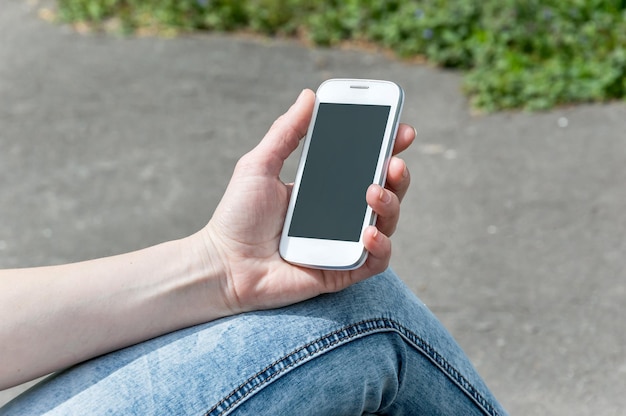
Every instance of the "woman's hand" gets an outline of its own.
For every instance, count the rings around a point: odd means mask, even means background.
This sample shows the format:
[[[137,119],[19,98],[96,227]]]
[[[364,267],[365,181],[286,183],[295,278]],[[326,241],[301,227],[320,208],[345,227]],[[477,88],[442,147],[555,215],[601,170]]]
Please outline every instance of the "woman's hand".
[[[284,161],[297,147],[309,124],[315,95],[307,89],[288,112],[277,120],[259,145],[239,161],[227,190],[208,225],[201,231],[187,238],[116,256],[63,265],[0,271],[0,369],[0,390],[94,357],[165,333],[239,312],[283,306],[327,292],[337,291],[384,270],[389,262],[391,251],[389,237],[395,229],[399,215],[399,204],[409,185],[409,177],[403,160],[394,157],[389,166],[386,188],[371,185],[365,198],[379,216],[376,226],[365,231],[364,244],[370,254],[362,268],[352,271],[321,271],[294,266],[282,260],[278,252],[279,240],[292,186],[281,183],[278,176]],[[406,149],[415,137],[414,129],[401,124],[393,153]]]
[[[200,237],[206,248],[204,261],[211,269],[212,275],[221,275],[219,285],[222,299],[230,313],[278,307],[304,300],[324,293],[338,291],[383,271],[388,267],[391,254],[391,243],[389,238],[395,229],[399,218],[400,203],[408,188],[411,178],[404,161],[394,156],[389,164],[386,187],[371,185],[366,194],[366,200],[378,216],[376,225],[365,229],[364,244],[369,253],[366,263],[358,269],[350,271],[315,270],[289,264],[280,257],[278,247],[292,186],[281,181],[279,175],[285,159],[298,147],[299,140],[304,137],[311,118],[315,97],[312,91],[304,90],[289,111],[276,120],[262,141],[254,149],[239,160],[227,189],[209,224],[193,238]],[[407,125],[401,124],[398,130],[393,153],[397,154],[406,149],[415,138],[415,130]],[[215,273],[217,267],[221,272]]]

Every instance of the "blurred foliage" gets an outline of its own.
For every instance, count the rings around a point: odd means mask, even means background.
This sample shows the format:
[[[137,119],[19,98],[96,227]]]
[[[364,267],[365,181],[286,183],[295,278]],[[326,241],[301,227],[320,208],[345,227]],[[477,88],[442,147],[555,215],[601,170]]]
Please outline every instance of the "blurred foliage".
[[[86,22],[96,29],[106,28],[108,22],[117,21],[115,26],[127,34],[146,29],[154,33],[164,33],[209,30],[225,31],[246,30],[270,35],[305,36],[318,45],[332,45],[348,40],[371,42],[384,46],[404,57],[422,56],[441,66],[465,70],[464,88],[476,108],[493,111],[510,108],[543,109],[566,103],[626,99],[626,0],[322,0],[58,0],[60,17],[67,22]]]

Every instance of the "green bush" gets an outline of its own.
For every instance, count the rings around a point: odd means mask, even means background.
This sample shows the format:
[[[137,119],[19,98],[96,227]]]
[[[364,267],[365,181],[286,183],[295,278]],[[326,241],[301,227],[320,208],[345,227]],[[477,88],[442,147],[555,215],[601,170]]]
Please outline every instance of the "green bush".
[[[106,27],[107,22],[115,20],[123,31],[130,33],[147,28],[157,32],[207,30],[229,31],[248,30],[270,35],[294,35],[303,33],[316,44],[331,46],[346,40],[373,42],[393,50],[402,57],[422,56],[441,66],[465,70],[464,88],[475,107],[488,111],[510,108],[543,109],[566,103],[626,99],[626,0],[386,0],[58,0],[60,17],[65,21],[84,21],[97,29]]]

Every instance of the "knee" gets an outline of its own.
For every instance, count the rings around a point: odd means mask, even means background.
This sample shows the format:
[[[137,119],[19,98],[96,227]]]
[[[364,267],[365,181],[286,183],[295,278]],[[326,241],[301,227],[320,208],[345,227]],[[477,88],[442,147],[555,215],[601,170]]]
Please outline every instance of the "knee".
[[[342,414],[349,415],[374,414],[392,406],[398,394],[405,369],[406,345],[400,336],[391,332],[381,332],[362,337],[341,345],[296,368],[267,386],[241,405],[240,414],[283,414],[286,408],[292,414]]]

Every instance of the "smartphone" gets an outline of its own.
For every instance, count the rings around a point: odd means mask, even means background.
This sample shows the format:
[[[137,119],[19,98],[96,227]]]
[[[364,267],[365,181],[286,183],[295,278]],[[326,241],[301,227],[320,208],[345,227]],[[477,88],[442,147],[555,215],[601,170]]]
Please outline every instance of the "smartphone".
[[[316,93],[316,100],[311,122],[306,135],[280,241],[279,251],[283,259],[291,263],[312,268],[348,270],[359,268],[368,256],[363,244],[363,230],[376,222],[376,216],[365,200],[367,188],[374,183],[384,186],[388,165],[390,159],[402,109],[404,93],[398,85],[389,81],[353,79],[330,79],[321,84]]]

